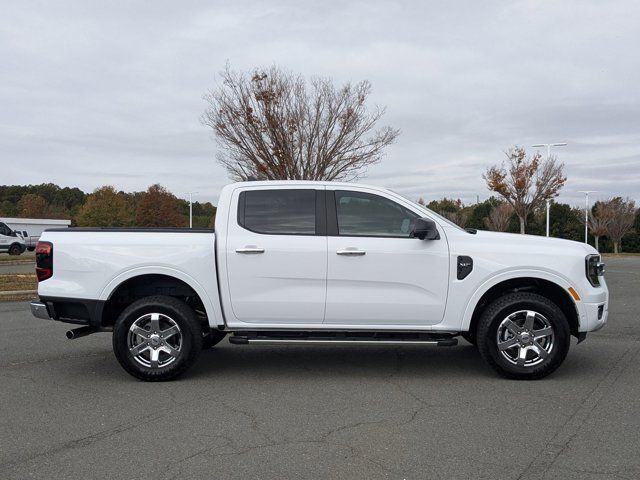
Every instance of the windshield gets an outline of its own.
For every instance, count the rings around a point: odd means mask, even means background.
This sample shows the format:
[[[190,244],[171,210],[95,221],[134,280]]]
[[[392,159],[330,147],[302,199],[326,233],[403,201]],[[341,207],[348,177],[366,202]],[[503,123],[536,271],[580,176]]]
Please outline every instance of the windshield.
[[[12,229],[8,227],[5,223],[1,222],[0,223],[0,235],[11,236],[15,237],[16,235],[12,230]]]

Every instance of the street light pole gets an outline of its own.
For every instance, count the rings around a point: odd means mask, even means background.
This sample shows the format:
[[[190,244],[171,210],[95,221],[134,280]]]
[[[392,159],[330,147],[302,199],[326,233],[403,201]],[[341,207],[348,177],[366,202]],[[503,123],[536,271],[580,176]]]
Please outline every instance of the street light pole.
[[[551,152],[551,146],[566,146],[567,144],[565,141],[560,143],[553,143],[535,144],[531,147],[547,147],[547,161],[549,160]],[[550,199],[546,199],[546,236],[549,237],[550,233]]]
[[[589,194],[591,193],[595,193],[598,191],[579,191],[579,193],[584,193],[585,195],[585,243],[588,243],[588,221],[589,215],[588,217],[589,209]]]
[[[189,196],[189,227],[191,230],[192,226],[192,195],[195,194],[200,193],[198,192],[187,192],[187,193]]]
[[[550,231],[550,201],[548,198],[546,201],[546,236],[549,237]]]

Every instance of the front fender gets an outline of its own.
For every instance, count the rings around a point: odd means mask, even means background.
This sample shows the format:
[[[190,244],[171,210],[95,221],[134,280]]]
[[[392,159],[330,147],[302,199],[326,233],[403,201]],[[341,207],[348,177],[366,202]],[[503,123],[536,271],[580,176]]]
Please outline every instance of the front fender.
[[[476,289],[468,300],[463,317],[460,331],[468,331],[470,326],[473,314],[482,296],[493,287],[505,281],[520,278],[534,278],[549,281],[559,286],[566,291],[570,287],[575,287],[568,279],[558,274],[543,270],[520,269],[502,272],[489,278]],[[584,324],[587,320],[587,313],[584,305],[582,301],[577,301],[569,295],[573,302],[578,313],[579,324]]]

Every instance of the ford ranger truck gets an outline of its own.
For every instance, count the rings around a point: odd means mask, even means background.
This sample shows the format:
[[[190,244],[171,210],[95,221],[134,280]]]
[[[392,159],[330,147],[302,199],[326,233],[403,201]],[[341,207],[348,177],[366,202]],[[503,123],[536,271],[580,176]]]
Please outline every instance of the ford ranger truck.
[[[516,379],[539,379],[558,369],[567,355],[572,335],[581,343],[589,332],[602,328],[607,323],[608,295],[603,264],[596,250],[583,243],[553,238],[462,229],[441,216],[387,189],[348,183],[294,181],[240,182],[222,188],[214,231],[189,229],[54,229],[45,231],[36,249],[39,300],[30,304],[35,317],[81,325],[66,333],[70,339],[105,331],[111,332],[114,354],[126,372],[142,380],[167,380],[184,373],[202,353],[228,336],[231,344],[362,345],[457,345],[459,335],[475,346],[486,363],[504,377]]]

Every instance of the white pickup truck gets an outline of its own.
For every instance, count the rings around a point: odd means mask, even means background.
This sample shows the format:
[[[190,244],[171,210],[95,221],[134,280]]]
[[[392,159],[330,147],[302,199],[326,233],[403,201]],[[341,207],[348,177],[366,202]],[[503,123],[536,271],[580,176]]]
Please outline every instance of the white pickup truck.
[[[608,291],[603,277],[604,267],[596,250],[585,244],[558,239],[461,229],[437,214],[390,191],[376,187],[334,182],[275,181],[235,183],[221,190],[214,231],[158,229],[66,229],[45,231],[36,249],[39,300],[30,304],[36,317],[84,325],[66,333],[70,339],[101,331],[112,331],[114,354],[127,372],[142,380],[166,380],[181,374],[195,362],[203,348],[210,348],[228,335],[232,344],[363,345],[456,345],[459,336],[476,345],[482,358],[502,376],[519,379],[540,379],[558,368],[568,353],[571,335],[582,341],[588,332],[598,330],[607,323]]]

